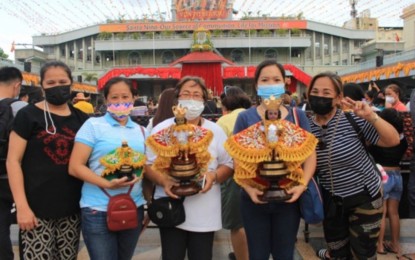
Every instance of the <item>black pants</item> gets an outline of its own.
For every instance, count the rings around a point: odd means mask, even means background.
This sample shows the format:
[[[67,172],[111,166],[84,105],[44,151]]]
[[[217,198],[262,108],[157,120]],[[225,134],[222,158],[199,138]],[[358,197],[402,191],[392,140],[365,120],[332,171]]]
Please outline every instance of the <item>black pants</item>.
[[[14,258],[11,241],[10,234],[10,229],[12,222],[13,217],[12,216],[11,211],[13,203],[12,195],[9,186],[8,179],[0,179],[0,260],[13,260]]]
[[[181,260],[185,259],[186,253],[189,260],[212,260],[212,250],[213,246],[214,232],[196,232],[186,231],[181,229],[175,228],[160,228],[161,243],[162,249],[162,260]]]
[[[332,259],[376,259],[376,245],[379,233],[380,223],[383,211],[382,196],[380,192],[373,198],[366,191],[361,194],[353,195],[349,198],[343,199],[330,196],[328,191],[323,189],[323,194],[325,210],[325,217],[323,224],[324,234]]]

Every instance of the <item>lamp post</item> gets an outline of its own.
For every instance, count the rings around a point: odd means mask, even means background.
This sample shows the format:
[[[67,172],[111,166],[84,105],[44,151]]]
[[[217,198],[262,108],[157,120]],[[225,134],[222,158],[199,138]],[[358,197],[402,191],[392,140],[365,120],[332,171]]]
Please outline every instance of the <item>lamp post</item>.
[[[351,13],[352,18],[356,18],[357,14],[356,6],[358,1],[359,0],[349,0],[349,4],[350,3],[352,9],[350,15]]]

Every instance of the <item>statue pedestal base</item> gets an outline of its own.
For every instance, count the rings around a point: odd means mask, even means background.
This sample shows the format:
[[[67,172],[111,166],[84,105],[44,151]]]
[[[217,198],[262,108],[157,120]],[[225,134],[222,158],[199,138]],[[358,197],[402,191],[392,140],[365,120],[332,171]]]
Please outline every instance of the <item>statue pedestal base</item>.
[[[199,185],[199,184],[194,181],[182,181],[184,180],[180,181],[180,186],[175,186],[172,188],[172,192],[176,195],[181,197],[185,196],[189,196],[197,194],[201,189]]]
[[[271,161],[267,161],[262,163],[260,167],[259,175],[270,182],[270,187],[264,191],[264,194],[259,198],[263,201],[268,201],[282,202],[290,199],[292,196],[291,194],[287,194],[285,190],[279,186],[279,181],[286,177],[289,173],[283,161],[279,160],[275,160]]]

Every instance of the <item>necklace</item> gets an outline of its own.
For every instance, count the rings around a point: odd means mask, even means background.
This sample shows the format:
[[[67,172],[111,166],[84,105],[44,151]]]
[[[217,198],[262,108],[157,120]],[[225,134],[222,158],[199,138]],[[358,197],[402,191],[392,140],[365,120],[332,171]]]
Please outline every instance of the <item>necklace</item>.
[[[334,186],[333,181],[332,166],[331,162],[332,152],[332,146],[333,142],[337,129],[340,117],[341,117],[342,113],[342,111],[340,111],[337,117],[335,126],[329,143],[328,150],[328,164],[330,177],[331,189],[331,193],[333,197],[334,195]]]

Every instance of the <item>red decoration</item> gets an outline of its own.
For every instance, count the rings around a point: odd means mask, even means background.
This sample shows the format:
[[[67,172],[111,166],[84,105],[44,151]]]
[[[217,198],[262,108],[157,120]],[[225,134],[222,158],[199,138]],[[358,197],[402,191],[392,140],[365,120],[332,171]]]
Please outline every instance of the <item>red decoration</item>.
[[[171,68],[167,67],[163,68],[149,68],[137,67],[135,68],[119,68],[113,69],[108,72],[102,77],[98,81],[98,89],[101,90],[107,81],[112,78],[117,76],[130,77],[131,75],[138,74],[151,76],[160,78],[165,79],[169,78],[180,79],[181,68]]]
[[[182,70],[181,77],[188,76],[197,76],[203,78],[205,82],[207,88],[212,90],[215,93],[219,93],[219,94],[223,92],[223,87],[222,68],[220,63],[186,63],[182,65]]]

